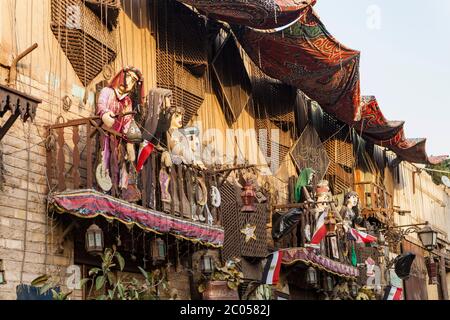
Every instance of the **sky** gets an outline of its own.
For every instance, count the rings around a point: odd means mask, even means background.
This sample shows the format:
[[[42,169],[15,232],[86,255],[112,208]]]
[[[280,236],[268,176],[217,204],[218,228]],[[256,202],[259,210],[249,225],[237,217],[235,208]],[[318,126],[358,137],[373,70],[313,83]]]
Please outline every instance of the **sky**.
[[[405,133],[408,138],[427,138],[427,151],[429,155],[450,155],[450,0],[444,0],[325,0],[318,0],[315,9],[328,31],[345,46],[361,51],[361,95],[375,95],[386,118],[390,120],[406,120]]]

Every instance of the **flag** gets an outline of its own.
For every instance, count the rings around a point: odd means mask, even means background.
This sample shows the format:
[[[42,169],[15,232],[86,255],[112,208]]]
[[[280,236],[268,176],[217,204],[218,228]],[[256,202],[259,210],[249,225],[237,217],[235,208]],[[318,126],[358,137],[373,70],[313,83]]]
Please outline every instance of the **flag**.
[[[326,227],[324,223],[326,214],[328,213],[325,211],[324,211],[319,218],[316,224],[316,228],[312,238],[311,240],[311,244],[314,245],[319,245],[322,239],[326,236],[327,232]]]
[[[139,172],[141,171],[146,161],[154,149],[154,145],[148,141],[147,140],[143,140],[145,141],[141,144],[138,156],[138,160],[136,169],[138,173]]]
[[[277,284],[279,280],[279,276],[281,268],[281,265],[283,253],[282,251],[277,251],[273,253],[267,258],[267,262],[265,266],[261,283],[264,284],[268,284],[275,285]]]
[[[398,288],[394,286],[389,286],[391,287],[387,287],[385,293],[384,300],[402,300],[402,293],[403,289],[402,288]]]
[[[353,228],[350,228],[350,233],[351,235],[357,243],[369,243],[377,241],[377,238],[373,236],[363,232],[357,230]]]

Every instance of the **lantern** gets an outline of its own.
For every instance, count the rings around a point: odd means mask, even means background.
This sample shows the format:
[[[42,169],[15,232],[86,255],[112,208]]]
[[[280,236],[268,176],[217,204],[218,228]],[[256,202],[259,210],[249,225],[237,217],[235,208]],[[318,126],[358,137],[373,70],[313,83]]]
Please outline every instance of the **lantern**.
[[[99,227],[94,223],[87,229],[85,236],[85,241],[86,251],[91,254],[94,255],[98,255],[102,253],[104,248],[104,237],[102,229]]]
[[[332,276],[329,275],[325,277],[325,291],[330,292],[332,292],[334,288],[334,280]]]
[[[152,258],[153,262],[158,262],[165,261],[166,257],[166,245],[164,241],[160,238],[156,238],[152,243],[151,248],[153,249],[151,250]]]
[[[307,285],[312,287],[316,287],[318,283],[318,281],[317,272],[315,268],[311,267],[310,266],[307,270],[306,279]]]
[[[429,251],[432,251],[437,245],[437,232],[433,230],[430,226],[427,226],[417,232],[420,239],[425,248]]]
[[[213,272],[214,270],[214,260],[212,256],[207,254],[201,257],[201,269],[202,273],[209,274]]]
[[[241,210],[241,212],[256,212],[255,202],[256,198],[256,192],[254,191],[254,187],[252,183],[249,181],[247,181],[244,187],[244,189],[242,193],[241,192],[241,197],[243,202],[243,206]]]
[[[358,285],[354,280],[352,283],[351,281],[350,288],[350,292],[352,297],[354,298],[358,295],[359,291],[359,289]]]
[[[336,229],[337,220],[334,218],[334,214],[332,212],[328,212],[328,214],[326,218],[325,219],[324,223],[327,231],[327,235],[331,236],[337,234],[335,233]]]

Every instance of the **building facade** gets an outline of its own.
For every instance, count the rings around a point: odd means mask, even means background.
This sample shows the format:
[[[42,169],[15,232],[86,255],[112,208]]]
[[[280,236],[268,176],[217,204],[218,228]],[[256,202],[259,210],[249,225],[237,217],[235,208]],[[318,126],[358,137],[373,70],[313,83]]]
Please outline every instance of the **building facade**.
[[[422,157],[408,158],[408,149],[389,141],[392,152],[380,147],[371,130],[332,110],[345,103],[339,100],[334,107],[326,98],[343,89],[307,80],[303,86],[276,71],[266,58],[276,59],[271,50],[256,50],[253,35],[229,25],[249,23],[222,16],[208,6],[193,8],[190,1],[90,1],[66,0],[22,1],[6,0],[0,15],[0,63],[1,117],[0,267],[5,279],[0,284],[0,299],[17,299],[40,275],[50,275],[62,292],[73,291],[69,299],[88,299],[102,294],[79,284],[101,261],[89,245],[89,230],[94,225],[102,231],[101,250],[114,247],[124,258],[125,268],[113,268],[114,277],[142,277],[139,267],[162,275],[168,286],[155,285],[154,295],[163,299],[199,299],[209,297],[198,290],[204,278],[211,277],[209,265],[223,266],[229,259],[240,258],[236,268],[242,273],[234,297],[244,299],[384,299],[384,289],[400,281],[404,299],[448,299],[448,231],[450,227],[449,191],[434,184],[424,169],[405,160],[423,161]],[[119,129],[106,127],[98,111],[104,87],[114,88],[112,80],[129,66],[141,70],[138,83],[144,87],[143,101],[130,93],[132,117],[154,150],[139,171],[139,159],[144,146]],[[404,225],[421,224],[427,221],[438,231],[438,247],[429,254],[414,234],[402,235],[400,249],[390,240]],[[395,257],[410,251],[417,255],[409,279],[399,280],[386,268]],[[314,0],[301,5],[279,6],[280,20],[268,18],[263,28],[288,22],[293,12],[309,18]],[[349,50],[345,62],[347,82],[357,85],[353,73],[358,54]],[[430,285],[426,259],[432,253],[438,266],[436,284]],[[277,251],[280,255],[277,279],[268,279],[266,269]],[[349,191],[355,191],[360,203],[346,211]],[[179,128],[160,120],[167,115],[170,123],[177,114],[181,115]],[[326,225],[326,235],[314,244],[317,231]],[[308,24],[301,19],[288,38]],[[178,134],[187,143],[179,147],[172,136]],[[112,154],[104,163],[105,142]],[[129,145],[134,145],[135,162],[130,159]],[[355,127],[367,129],[362,138]],[[207,287],[211,297],[221,294]],[[359,241],[363,233],[369,241]],[[125,84],[122,78],[115,90]],[[346,218],[355,209],[355,217]],[[108,175],[100,170],[109,167]],[[291,65],[293,71],[302,66]],[[127,119],[124,112],[118,119]]]

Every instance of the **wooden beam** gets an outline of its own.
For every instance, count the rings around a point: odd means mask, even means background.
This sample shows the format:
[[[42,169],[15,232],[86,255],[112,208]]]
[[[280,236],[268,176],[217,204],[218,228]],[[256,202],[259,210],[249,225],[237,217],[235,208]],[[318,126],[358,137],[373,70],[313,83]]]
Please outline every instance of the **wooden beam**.
[[[4,125],[0,127],[0,142],[6,134],[15,122],[20,115],[19,109],[18,111],[17,109],[15,114],[10,116]]]

